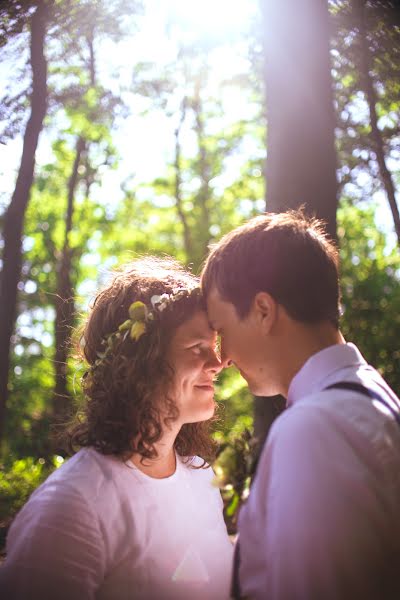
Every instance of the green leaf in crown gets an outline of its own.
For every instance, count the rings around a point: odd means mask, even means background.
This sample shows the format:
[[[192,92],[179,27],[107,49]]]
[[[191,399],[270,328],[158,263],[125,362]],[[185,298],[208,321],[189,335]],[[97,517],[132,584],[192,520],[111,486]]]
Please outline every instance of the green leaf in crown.
[[[148,310],[146,306],[143,302],[139,301],[135,301],[130,305],[129,310],[129,316],[132,321],[145,321],[146,319]]]
[[[141,321],[136,321],[132,326],[130,332],[130,338],[135,341],[137,341],[146,331],[146,326],[145,322]]]

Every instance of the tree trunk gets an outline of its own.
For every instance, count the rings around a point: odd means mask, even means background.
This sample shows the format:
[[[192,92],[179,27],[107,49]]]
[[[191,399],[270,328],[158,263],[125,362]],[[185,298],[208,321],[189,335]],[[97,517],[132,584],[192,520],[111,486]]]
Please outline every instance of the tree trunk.
[[[74,200],[78,178],[78,171],[81,160],[81,155],[85,148],[85,141],[79,136],[76,145],[75,158],[71,175],[68,184],[68,196],[65,226],[65,235],[63,248],[57,270],[57,291],[55,297],[55,308],[56,312],[55,321],[55,385],[53,403],[53,415],[56,423],[62,423],[68,414],[70,406],[70,396],[67,386],[67,359],[69,354],[75,308],[74,297],[74,291],[71,280],[72,256],[69,239],[72,228],[72,223],[74,207]]]
[[[256,441],[254,449],[254,456],[257,461],[260,454],[266,438],[271,427],[274,421],[283,411],[286,405],[286,401],[284,397],[280,395],[265,397],[254,396],[253,411],[254,422],[253,435]]]
[[[365,0],[353,0],[353,11],[359,34],[360,56],[360,74],[369,109],[370,117],[372,147],[375,151],[380,173],[380,177],[385,190],[392,214],[395,229],[397,237],[398,244],[400,247],[400,215],[396,200],[394,183],[389,170],[386,165],[383,139],[377,123],[376,102],[376,93],[370,73],[371,71],[371,58],[367,40],[367,32],[365,20]]]
[[[336,240],[337,187],[336,174],[336,158],[334,142],[335,119],[334,114],[329,49],[329,19],[327,2],[319,0],[298,0],[290,3],[279,0],[261,0],[264,23],[264,44],[266,60],[265,72],[268,133],[266,179],[266,210],[279,212],[304,205],[307,213],[314,214],[326,222],[328,233]]]
[[[190,228],[188,224],[186,214],[183,205],[181,190],[181,152],[180,135],[182,126],[186,116],[186,109],[187,99],[184,98],[181,105],[181,109],[180,118],[175,133],[175,159],[174,163],[175,175],[175,197],[177,212],[183,228],[183,236],[185,252],[188,260],[192,259],[193,255],[193,246]]]
[[[329,49],[329,19],[327,2],[319,0],[297,0],[291,3],[280,0],[260,0],[263,12],[264,46],[266,60],[265,77],[267,122],[266,209],[275,213],[304,206],[306,212],[324,220],[329,235],[337,240],[336,229],[337,194],[336,159],[334,140],[335,118],[334,114]],[[285,407],[284,397],[274,396],[254,398],[254,433],[260,441],[264,440],[274,420]]]
[[[199,243],[197,260],[198,266],[207,254],[208,244],[210,240],[210,214],[209,209],[210,187],[209,183],[211,178],[210,171],[210,165],[204,138],[205,137],[203,116],[202,112],[201,87],[202,76],[200,74],[196,83],[193,101],[193,108],[195,115],[195,127],[199,150],[199,164],[198,173],[201,183],[200,188],[196,200],[200,208],[199,237]]]
[[[56,311],[55,324],[55,386],[53,400],[53,415],[55,423],[63,425],[70,415],[71,408],[71,399],[67,383],[67,360],[70,352],[75,310],[75,294],[71,278],[72,270],[72,256],[73,252],[70,246],[70,234],[72,230],[75,197],[79,176],[79,168],[82,158],[82,154],[86,151],[86,190],[88,195],[91,183],[90,169],[87,144],[85,139],[79,135],[76,143],[74,164],[68,183],[68,189],[67,208],[65,222],[65,234],[63,248],[57,270],[57,291],[55,299],[55,307]],[[90,86],[96,86],[96,69],[94,43],[94,29],[88,33],[87,40],[89,55],[88,71],[90,76]]]
[[[38,2],[37,7],[31,18],[30,47],[30,60],[32,72],[31,112],[24,136],[22,156],[14,192],[9,206],[5,214],[3,234],[4,245],[3,256],[3,263],[0,286],[0,437],[3,433],[8,391],[8,381],[10,362],[11,339],[15,324],[16,314],[18,284],[20,280],[22,261],[22,238],[25,213],[29,200],[31,187],[33,182],[36,150],[40,133],[42,129],[47,103],[47,64],[44,53],[44,45],[47,17],[49,8],[46,2]]]

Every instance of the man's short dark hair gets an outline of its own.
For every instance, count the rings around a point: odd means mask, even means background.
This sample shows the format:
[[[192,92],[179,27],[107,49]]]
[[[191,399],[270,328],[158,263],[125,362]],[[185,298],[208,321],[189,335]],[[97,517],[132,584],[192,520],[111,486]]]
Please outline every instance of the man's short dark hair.
[[[224,300],[233,304],[240,318],[244,318],[248,313],[255,295],[261,291],[268,292],[277,302],[283,306],[291,317],[301,322],[314,323],[328,320],[338,327],[340,295],[338,277],[338,251],[335,244],[328,238],[322,222],[314,218],[308,218],[301,210],[282,213],[270,213],[256,217],[227,234],[212,248],[204,266],[201,279],[202,287],[206,297],[214,286]]]

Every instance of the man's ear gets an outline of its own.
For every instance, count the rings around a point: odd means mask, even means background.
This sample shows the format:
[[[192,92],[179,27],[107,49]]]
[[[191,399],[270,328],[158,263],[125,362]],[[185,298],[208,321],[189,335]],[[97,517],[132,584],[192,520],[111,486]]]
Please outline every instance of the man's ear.
[[[277,317],[277,303],[273,297],[269,293],[265,292],[259,292],[255,295],[253,303],[254,313],[259,325],[264,333],[269,333]]]

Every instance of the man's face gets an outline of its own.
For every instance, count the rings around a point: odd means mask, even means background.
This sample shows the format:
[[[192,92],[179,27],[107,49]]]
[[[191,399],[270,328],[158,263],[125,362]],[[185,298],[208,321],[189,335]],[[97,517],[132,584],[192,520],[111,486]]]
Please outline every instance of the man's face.
[[[276,393],[274,383],[268,375],[269,369],[266,347],[267,341],[261,327],[256,310],[252,307],[249,313],[244,319],[240,319],[233,304],[222,299],[217,289],[213,287],[207,298],[207,309],[210,325],[220,335],[221,353],[221,363],[226,366],[231,362],[236,366],[247,383],[252,393],[256,395],[271,395]]]

